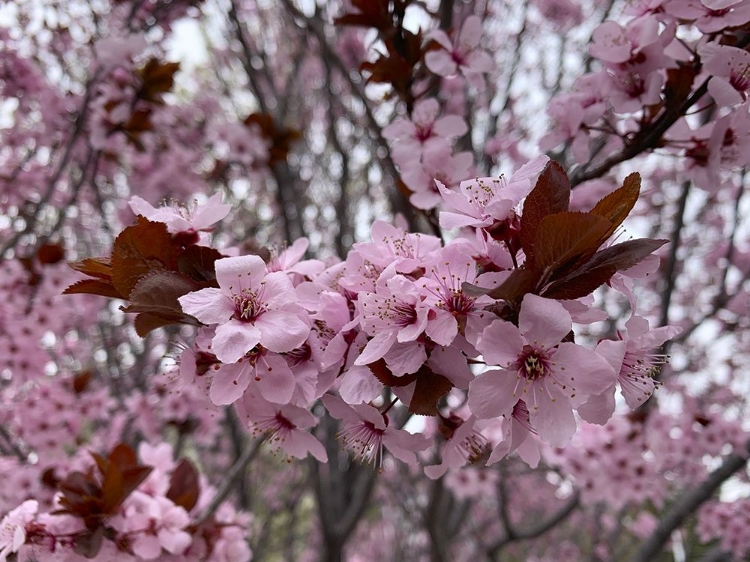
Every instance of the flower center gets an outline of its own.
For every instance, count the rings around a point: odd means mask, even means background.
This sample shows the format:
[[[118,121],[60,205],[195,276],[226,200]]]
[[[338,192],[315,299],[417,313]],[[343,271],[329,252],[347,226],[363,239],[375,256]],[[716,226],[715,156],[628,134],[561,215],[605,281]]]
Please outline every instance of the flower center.
[[[262,313],[266,311],[266,304],[262,302],[257,292],[252,291],[249,289],[244,289],[239,293],[232,296],[235,307],[235,311],[234,318],[243,322],[252,322],[259,317]]]
[[[519,373],[528,380],[533,381],[543,378],[549,371],[548,364],[550,358],[548,354],[544,351],[533,347],[527,344],[524,347],[521,355],[518,360],[519,366]]]

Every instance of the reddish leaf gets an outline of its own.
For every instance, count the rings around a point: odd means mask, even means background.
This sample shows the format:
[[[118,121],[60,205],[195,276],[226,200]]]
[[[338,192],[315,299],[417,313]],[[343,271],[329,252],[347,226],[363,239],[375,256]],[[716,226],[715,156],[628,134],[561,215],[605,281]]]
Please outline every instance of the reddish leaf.
[[[177,62],[167,62],[163,63],[152,57],[139,72],[142,81],[142,85],[138,94],[141,99],[155,103],[162,103],[162,94],[170,91],[174,84],[174,74],[179,70],[180,64]]]
[[[111,283],[103,280],[95,279],[84,279],[73,284],[66,288],[62,294],[90,294],[119,299],[124,299],[124,298]]]
[[[64,259],[65,253],[61,245],[48,243],[40,246],[37,251],[37,258],[41,265],[46,265],[58,263]]]
[[[178,323],[194,325],[201,325],[195,318],[183,312],[177,298],[200,288],[198,284],[183,274],[170,271],[160,271],[148,275],[141,279],[130,294],[130,305],[122,307],[123,311],[131,313],[140,313],[136,318],[135,325],[137,333],[142,337],[154,329],[168,325]]]
[[[92,378],[92,372],[88,370],[80,373],[76,375],[73,379],[73,388],[75,393],[78,394],[85,392],[89,385]]]
[[[152,471],[154,467],[146,466],[133,466],[122,470],[124,493],[123,500],[129,496],[148,476]]]
[[[109,462],[106,469],[105,473],[103,474],[102,485],[103,513],[113,513],[114,511],[126,497],[124,488],[124,484],[122,472],[117,464],[113,462]]]
[[[450,391],[453,385],[446,377],[433,373],[428,367],[424,366],[419,369],[416,375],[416,382],[413,394],[409,404],[409,412],[419,415],[432,416],[438,415],[438,401]]]
[[[566,277],[566,281],[559,281],[551,284],[541,292],[541,296],[547,298],[563,300],[571,300],[581,298],[590,294],[598,288],[607,283],[616,272],[616,269],[604,266],[593,270],[586,270],[579,275],[580,270],[576,270],[576,274],[572,274]]]
[[[182,459],[171,475],[170,480],[170,486],[167,492],[166,497],[173,501],[176,505],[182,506],[188,512],[195,506],[198,500],[200,490],[198,474],[191,462],[186,459]]]
[[[361,64],[360,70],[369,74],[367,78],[367,83],[382,83],[391,84],[396,92],[404,99],[408,98],[409,88],[411,83],[412,67],[400,54],[393,54],[388,56],[382,55],[374,62],[367,61]]]
[[[122,310],[129,312],[151,312],[169,316],[174,315],[178,318],[186,316],[180,306],[178,298],[198,289],[198,284],[185,275],[171,271],[162,270],[147,275],[141,278],[130,293],[130,305]]]
[[[564,169],[557,162],[551,161],[547,165],[539,177],[535,186],[526,199],[523,206],[520,231],[520,240],[529,266],[533,266],[535,258],[535,245],[539,224],[548,215],[568,210],[570,195],[570,183]]]
[[[540,278],[540,272],[533,270],[529,270],[523,267],[518,269],[513,270],[508,278],[498,287],[489,292],[490,297],[496,299],[502,299],[509,302],[519,302],[525,294],[533,292]]]
[[[76,553],[89,559],[92,559],[96,557],[100,551],[103,542],[104,534],[104,527],[98,524],[94,529],[89,532],[81,534],[77,534],[74,539],[73,545],[73,549]]]
[[[178,270],[200,284],[204,287],[212,286],[217,287],[215,269],[215,261],[225,256],[215,249],[204,246],[194,245],[189,247],[179,255],[177,262]]]
[[[561,279],[557,280],[544,290],[542,295],[549,298],[562,299],[574,299],[586,296],[605,283],[618,271],[622,271],[634,266],[667,242],[667,240],[640,239],[625,242],[605,249],[598,252],[584,264]]]
[[[102,258],[89,258],[76,262],[69,262],[69,266],[73,269],[89,276],[107,280],[111,279],[112,273],[112,265],[109,257]]]
[[[151,313],[140,313],[135,318],[134,325],[137,335],[144,338],[152,331],[156,329],[171,325],[182,323],[181,321],[174,319],[167,318]]]
[[[115,241],[112,253],[112,280],[115,287],[122,295],[129,296],[131,292],[139,281],[149,273],[166,270],[176,270],[178,248],[174,245],[165,223],[153,222],[139,216],[136,224],[127,228],[121,232]]]
[[[539,224],[535,244],[536,268],[547,271],[576,263],[579,259],[585,259],[594,254],[608,236],[611,225],[610,221],[602,217],[587,213],[569,211],[546,216]]]
[[[107,458],[111,462],[115,463],[121,468],[125,468],[138,465],[137,457],[132,448],[125,444],[120,443],[111,451]]]
[[[623,186],[601,199],[589,213],[603,217],[610,221],[612,224],[610,235],[626,218],[634,206],[639,196],[641,183],[640,175],[637,173],[632,173],[625,178]]]

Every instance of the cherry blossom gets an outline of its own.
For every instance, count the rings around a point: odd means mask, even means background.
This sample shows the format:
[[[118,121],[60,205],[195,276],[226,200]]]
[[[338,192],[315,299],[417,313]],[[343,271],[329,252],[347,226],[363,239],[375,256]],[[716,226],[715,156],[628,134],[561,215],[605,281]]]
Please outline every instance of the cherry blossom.
[[[479,47],[482,34],[482,22],[477,16],[469,16],[464,21],[456,41],[452,42],[445,32],[437,30],[432,33],[429,37],[438,43],[442,49],[428,51],[425,57],[425,63],[430,70],[441,76],[450,76],[455,74],[460,70],[470,84],[480,90],[485,89],[482,74],[492,71],[493,65],[491,56]]]
[[[327,394],[322,397],[322,401],[326,408],[333,417],[343,422],[343,427],[339,434],[342,444],[353,453],[362,462],[373,465],[378,468],[383,464],[384,447],[395,457],[405,463],[413,465],[417,463],[416,452],[422,451],[428,448],[430,444],[430,440],[424,436],[410,433],[406,431],[390,427],[388,418],[372,406],[365,404],[349,406],[340,398],[334,395]]]
[[[501,365],[501,369],[488,371],[480,375],[469,387],[469,407],[478,418],[486,419],[510,415],[517,401],[522,398],[528,406],[531,424],[542,440],[559,447],[569,441],[576,429],[573,407],[586,396],[600,394],[610,387],[614,376],[614,370],[601,356],[571,342],[560,343],[571,330],[572,322],[568,313],[558,302],[528,294],[523,301],[519,318],[519,328],[504,320],[497,320],[484,330],[476,345],[488,364]]]
[[[307,337],[310,329],[304,309],[300,307],[291,282],[284,272],[266,273],[266,265],[259,256],[242,256],[234,258],[224,258],[216,261],[216,274],[220,289],[207,288],[179,298],[184,311],[209,324],[219,324],[212,342],[214,352],[219,360],[226,363],[235,363],[258,344],[272,351],[281,352],[289,351],[301,345]]]

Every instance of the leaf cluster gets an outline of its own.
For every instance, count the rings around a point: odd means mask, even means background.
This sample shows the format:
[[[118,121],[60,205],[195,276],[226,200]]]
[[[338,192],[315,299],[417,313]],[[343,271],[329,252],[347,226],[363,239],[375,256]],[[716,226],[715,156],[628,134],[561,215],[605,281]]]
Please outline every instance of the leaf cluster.
[[[144,336],[154,329],[171,324],[185,324],[200,325],[195,318],[184,313],[179,304],[178,298],[190,292],[209,287],[218,287],[213,263],[224,256],[215,249],[196,245],[183,246],[184,238],[169,233],[165,223],[151,221],[139,215],[135,224],[123,230],[116,239],[110,256],[99,258],[89,258],[70,264],[72,268],[91,277],[75,283],[65,290],[64,294],[86,293],[125,300],[129,305],[121,307],[123,311],[136,314],[135,325],[138,335]]]

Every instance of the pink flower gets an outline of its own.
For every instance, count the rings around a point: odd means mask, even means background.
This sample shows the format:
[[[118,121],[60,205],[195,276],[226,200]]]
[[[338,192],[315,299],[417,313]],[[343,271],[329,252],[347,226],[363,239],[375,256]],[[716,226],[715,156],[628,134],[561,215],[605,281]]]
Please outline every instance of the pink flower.
[[[152,497],[137,491],[129,496],[121,509],[121,513],[111,520],[113,527],[123,534],[127,534],[131,540],[131,548],[134,554],[145,560],[154,560],[162,556],[162,549],[172,554],[181,554],[191,545],[192,537],[185,529],[190,523],[190,517],[184,508],[176,505],[166,497],[160,496]]]
[[[685,20],[694,20],[695,25],[702,33],[716,33],[726,28],[740,26],[750,21],[750,3],[743,1],[726,2],[714,1],[702,2],[698,0],[672,0],[664,6],[665,11],[671,16]],[[723,7],[709,7],[714,5]]]
[[[362,462],[373,465],[379,469],[382,464],[384,446],[388,449],[394,457],[408,464],[414,465],[418,462],[415,452],[426,450],[431,444],[431,440],[424,436],[409,433],[403,430],[396,429],[388,426],[388,418],[373,407],[365,404],[350,406],[337,396],[327,394],[322,397],[323,403],[331,416],[343,421],[343,427],[339,434],[342,444],[353,453]]]
[[[26,541],[26,526],[34,520],[38,509],[38,502],[35,500],[27,500],[7,514],[0,522],[0,562],[5,562],[8,556],[19,551]]]
[[[477,275],[477,266],[472,257],[471,248],[468,244],[458,242],[447,246],[428,264],[424,276],[418,281],[425,303],[430,306],[426,333],[434,342],[444,346],[451,345],[460,331],[472,343],[476,342],[476,338],[495,316],[483,309],[494,301],[488,297],[475,297],[467,295],[462,288],[464,283],[476,284],[478,280]],[[479,277],[491,283],[492,279],[506,274],[489,273]],[[478,283],[485,286],[483,282]]]
[[[214,373],[209,395],[212,402],[217,405],[224,405],[233,403],[242,397],[251,383],[256,387],[258,391],[266,400],[281,404],[288,403],[293,397],[296,385],[295,377],[284,358],[264,349],[260,349],[250,352],[242,357],[235,363],[221,365]]]
[[[655,16],[644,16],[630,21],[625,28],[613,21],[607,21],[598,26],[592,34],[592,42],[589,48],[589,54],[603,61],[616,70],[637,73],[643,80],[654,71],[674,65],[673,61],[663,51],[674,37],[675,29],[674,24],[661,31],[659,22]]]
[[[258,255],[218,259],[215,263],[216,274],[220,289],[209,288],[194,292],[179,298],[183,310],[206,324],[218,324],[212,343],[214,355],[224,363],[234,363],[259,344],[274,352],[287,352],[301,345],[307,338],[310,328],[305,310],[299,305],[294,288],[288,276],[282,272],[266,273],[266,265]]]
[[[437,75],[446,77],[454,75],[460,70],[470,84],[480,91],[484,89],[484,82],[480,74],[490,72],[494,69],[494,62],[488,53],[479,48],[482,32],[482,23],[479,17],[473,15],[466,18],[456,41],[454,44],[443,30],[436,30],[428,36],[437,42],[443,49],[429,50],[425,56],[425,62],[428,68]]]
[[[190,232],[195,233],[209,230],[213,225],[226,217],[231,209],[231,205],[221,203],[221,193],[216,193],[201,205],[197,204],[191,209],[175,205],[156,208],[143,199],[137,196],[132,197],[129,204],[133,212],[155,222],[161,222],[166,223],[170,233]]]
[[[564,446],[570,439],[577,428],[572,408],[587,396],[599,394],[610,388],[615,376],[614,370],[604,358],[589,350],[573,343],[560,343],[572,329],[571,316],[558,302],[529,294],[524,297],[519,316],[519,327],[498,319],[483,331],[476,348],[482,353],[487,364],[500,365],[501,369],[488,371],[478,376],[469,386],[469,408],[478,418],[487,419],[510,415],[519,399],[524,399],[530,410],[530,422],[542,440],[554,446]]]
[[[702,46],[699,51],[704,70],[713,75],[708,84],[708,91],[719,106],[728,107],[733,106],[747,100],[750,87],[750,53],[743,49],[711,43]]]
[[[309,242],[307,238],[298,238],[291,246],[272,256],[267,265],[267,272],[273,272],[280,271],[297,274],[297,278],[307,277],[311,277],[322,272],[325,266],[320,260],[301,260],[309,246]]]
[[[502,420],[503,439],[494,448],[487,462],[488,466],[500,461],[512,452],[517,452],[521,459],[532,468],[536,468],[541,457],[539,444],[534,436],[536,432],[531,425],[529,411],[524,400],[519,400],[514,406],[510,416]]]
[[[547,156],[541,155],[528,162],[513,174],[509,181],[504,178],[478,178],[462,181],[458,191],[449,189],[436,178],[435,182],[448,210],[440,213],[440,225],[447,229],[454,229],[466,226],[489,227],[496,221],[503,221],[511,217],[513,210],[530,191],[533,183],[549,161]]]
[[[322,444],[311,434],[304,430],[317,425],[317,419],[308,410],[292,405],[281,405],[269,403],[261,397],[249,392],[235,406],[239,417],[254,434],[265,434],[268,443],[276,451],[281,450],[287,455],[301,459],[306,457],[308,453],[324,464],[328,459],[326,451]]]
[[[392,268],[381,276],[375,293],[364,293],[359,295],[358,306],[360,321],[363,331],[373,337],[369,342],[355,363],[357,365],[367,365],[383,357],[397,342],[401,343],[414,342],[423,333],[427,324],[429,308],[423,305],[419,290],[415,283],[402,275],[392,275],[396,268]]]
[[[653,350],[659,347],[665,342],[680,333],[680,329],[673,326],[665,326],[650,330],[647,320],[633,315],[627,324],[627,334],[619,334],[620,340],[602,340],[597,347],[597,353],[608,361],[617,374],[616,381],[627,404],[633,410],[642,405],[652,395],[657,383],[653,377],[659,372],[661,365],[666,362],[666,356],[659,354],[654,354]],[[610,418],[615,408],[615,401],[614,397],[615,385],[613,384],[607,391],[597,396],[592,396],[587,403],[579,407],[578,411],[585,420],[592,423],[603,424]]]
[[[415,207],[425,210],[433,208],[441,202],[441,197],[436,186],[436,180],[450,187],[469,176],[473,161],[473,155],[469,152],[461,152],[453,155],[448,145],[434,143],[427,147],[421,162],[417,159],[411,159],[401,165],[402,182],[413,192],[410,197],[410,201]]]
[[[409,233],[384,221],[377,221],[373,223],[371,229],[372,242],[354,244],[354,249],[370,262],[384,269],[393,262],[397,273],[408,274],[423,266],[429,255],[440,249],[441,241],[437,237],[419,233]]]
[[[442,452],[442,460],[440,464],[425,467],[424,471],[427,476],[432,479],[440,478],[447,470],[460,468],[468,463],[475,463],[487,458],[487,454],[489,450],[489,444],[486,438],[475,428],[476,419],[473,415],[464,420],[455,415],[451,415],[446,418],[441,415],[441,432],[449,433],[448,437]]]
[[[395,162],[400,165],[408,159],[416,158],[424,152],[428,143],[435,142],[447,144],[447,139],[463,136],[469,130],[463,118],[457,115],[447,115],[438,119],[440,108],[438,101],[433,98],[418,101],[415,105],[410,119],[399,118],[383,129],[383,137],[393,141],[397,141],[392,151]]]

